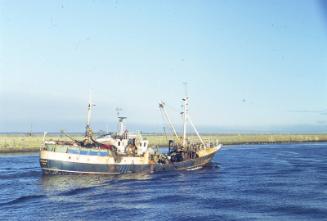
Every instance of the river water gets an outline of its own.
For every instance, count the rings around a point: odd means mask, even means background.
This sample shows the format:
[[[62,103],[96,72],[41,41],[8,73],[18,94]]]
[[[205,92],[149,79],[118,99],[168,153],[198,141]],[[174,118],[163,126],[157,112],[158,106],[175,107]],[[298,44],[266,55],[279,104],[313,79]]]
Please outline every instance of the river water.
[[[38,163],[38,154],[12,154],[0,155],[0,220],[173,220],[300,220],[327,220],[327,143],[322,143],[312,144],[237,145],[223,148],[215,157],[210,165],[203,169],[192,171],[177,172],[109,177],[88,175],[61,175],[51,176],[43,175]]]

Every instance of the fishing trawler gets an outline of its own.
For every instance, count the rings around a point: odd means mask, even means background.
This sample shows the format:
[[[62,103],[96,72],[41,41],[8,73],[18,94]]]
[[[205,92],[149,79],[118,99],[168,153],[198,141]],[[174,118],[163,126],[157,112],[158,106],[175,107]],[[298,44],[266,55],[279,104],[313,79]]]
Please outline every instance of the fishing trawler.
[[[119,122],[119,127],[118,132],[95,138],[90,125],[91,114],[93,106],[90,98],[88,106],[88,114],[85,134],[83,140],[78,140],[66,134],[65,135],[70,138],[70,141],[50,140],[46,140],[44,135],[43,144],[40,149],[40,166],[45,174],[58,174],[67,173],[90,174],[100,174],[109,175],[133,173],[151,173],[160,171],[177,170],[191,170],[200,168],[209,163],[217,152],[222,146],[222,144],[205,143],[199,134],[192,121],[188,113],[189,98],[186,96],[183,100],[183,133],[182,138],[178,135],[165,109],[165,102],[160,102],[159,106],[161,111],[173,132],[175,139],[168,142],[168,153],[161,153],[156,147],[149,147],[149,141],[139,133],[133,134],[128,132],[124,125],[125,117],[118,116]],[[187,136],[187,123],[191,124],[200,142],[196,143],[190,142]]]

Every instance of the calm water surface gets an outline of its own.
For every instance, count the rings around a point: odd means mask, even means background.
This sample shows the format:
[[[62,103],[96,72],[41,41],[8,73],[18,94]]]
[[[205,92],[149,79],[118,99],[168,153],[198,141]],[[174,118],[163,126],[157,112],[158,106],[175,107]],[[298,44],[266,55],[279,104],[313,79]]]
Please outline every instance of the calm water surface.
[[[227,147],[217,154],[210,166],[197,171],[175,172],[117,177],[82,175],[64,175],[50,176],[42,175],[38,162],[38,154],[0,155],[0,220],[252,220],[327,220],[327,143],[313,144],[257,145],[243,145]]]

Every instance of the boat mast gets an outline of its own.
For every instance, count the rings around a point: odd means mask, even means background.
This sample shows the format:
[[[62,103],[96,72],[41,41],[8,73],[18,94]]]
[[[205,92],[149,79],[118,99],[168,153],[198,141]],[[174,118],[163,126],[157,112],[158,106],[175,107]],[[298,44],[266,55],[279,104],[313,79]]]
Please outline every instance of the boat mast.
[[[183,115],[183,139],[182,146],[185,146],[186,145],[187,135],[187,124],[189,116],[188,115],[188,98],[189,100],[187,93],[187,84],[188,83],[184,82],[185,90],[185,98],[182,99],[184,103],[183,106],[184,110]]]
[[[187,84],[188,83],[184,82],[185,90],[185,98],[182,99],[184,103],[183,107],[184,107],[183,117],[184,123],[184,129],[183,142],[183,146],[187,145],[186,144],[187,138],[187,124],[189,121],[191,125],[196,134],[203,145],[205,146],[205,144],[203,140],[199,134],[198,131],[192,121],[189,115],[189,99],[187,91]]]
[[[89,95],[88,108],[87,118],[86,131],[85,136],[89,137],[90,135],[91,137],[91,129],[90,127],[91,115],[93,107],[94,106],[95,106],[92,102],[91,91],[89,91]]]

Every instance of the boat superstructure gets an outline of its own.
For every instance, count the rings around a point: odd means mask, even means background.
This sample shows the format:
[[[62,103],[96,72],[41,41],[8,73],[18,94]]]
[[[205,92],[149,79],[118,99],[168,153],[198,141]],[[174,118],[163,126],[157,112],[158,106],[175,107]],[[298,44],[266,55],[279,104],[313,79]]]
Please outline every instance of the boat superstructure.
[[[68,135],[71,141],[62,141],[44,140],[43,144],[40,150],[40,164],[44,173],[79,173],[102,174],[114,174],[137,173],[145,172],[148,173],[159,171],[193,169],[199,168],[209,163],[215,154],[223,146],[220,144],[205,143],[202,139],[194,125],[188,113],[188,96],[183,99],[183,136],[179,137],[165,109],[165,102],[160,102],[159,106],[173,132],[175,139],[169,140],[168,147],[168,153],[160,153],[157,148],[149,147],[149,141],[139,133],[129,133],[124,124],[126,117],[118,116],[118,132],[105,135],[95,138],[90,125],[91,113],[93,106],[90,98],[88,106],[88,114],[85,134],[83,140],[76,140]],[[187,123],[190,123],[199,139],[199,143],[191,143],[187,137]]]

